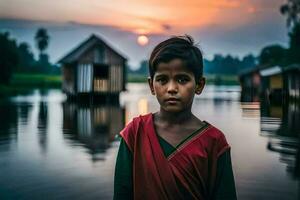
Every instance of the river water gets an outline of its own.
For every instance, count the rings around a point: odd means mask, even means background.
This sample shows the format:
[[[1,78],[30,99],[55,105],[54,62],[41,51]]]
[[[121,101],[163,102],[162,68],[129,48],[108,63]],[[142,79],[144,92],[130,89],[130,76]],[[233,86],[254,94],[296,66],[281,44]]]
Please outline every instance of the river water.
[[[112,199],[114,168],[119,143],[116,134],[135,116],[149,112],[154,112],[159,108],[154,96],[150,95],[147,86],[143,84],[129,84],[127,87],[128,91],[121,94],[120,99],[120,105],[79,105],[74,103],[66,102],[66,96],[59,90],[50,90],[44,91],[34,90],[28,94],[7,98],[0,101],[0,199]],[[193,108],[193,113],[201,119],[209,122],[223,131],[232,148],[231,152],[237,190],[239,199],[246,200],[264,199],[293,200],[300,199],[300,160],[299,145],[300,129],[299,104],[291,103],[284,106],[253,102],[245,103],[240,102],[240,88],[236,86],[207,86],[202,95],[195,97]]]

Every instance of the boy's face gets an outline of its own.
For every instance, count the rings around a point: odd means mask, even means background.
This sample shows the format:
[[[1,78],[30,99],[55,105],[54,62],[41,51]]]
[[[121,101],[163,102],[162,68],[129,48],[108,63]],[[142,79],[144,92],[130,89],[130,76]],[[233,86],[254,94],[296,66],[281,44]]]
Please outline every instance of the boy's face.
[[[156,96],[159,103],[162,109],[168,112],[173,112],[190,111],[192,105],[193,99],[195,94],[200,94],[205,84],[205,79],[200,77],[200,80],[195,80],[195,77],[192,71],[185,67],[181,59],[174,59],[167,63],[159,63],[159,64],[155,73],[153,79],[149,79],[148,81],[152,94]]]

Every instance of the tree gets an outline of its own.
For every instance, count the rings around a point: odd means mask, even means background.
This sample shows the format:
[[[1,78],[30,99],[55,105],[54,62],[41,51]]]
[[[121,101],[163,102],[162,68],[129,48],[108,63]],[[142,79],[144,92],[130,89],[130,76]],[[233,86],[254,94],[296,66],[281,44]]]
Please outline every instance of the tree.
[[[243,69],[245,69],[253,67],[257,64],[257,60],[255,56],[251,54],[246,55],[245,57],[243,57],[241,65]]]
[[[30,47],[26,42],[22,42],[19,46],[18,48],[19,60],[18,71],[24,72],[28,72],[31,71],[35,61],[34,58],[33,54],[30,49]]]
[[[280,11],[283,15],[287,15],[287,25],[290,30],[291,30],[298,24],[300,24],[300,0],[287,0],[287,2],[280,7]]]
[[[40,58],[41,58],[44,51],[48,46],[50,37],[49,36],[46,29],[42,28],[39,28],[37,32],[36,33],[35,38],[36,44],[40,52]]]
[[[12,39],[10,39],[8,31],[4,33],[0,33],[0,79],[0,83],[4,84],[8,84],[10,81],[13,71],[13,69],[17,66],[19,61],[17,45],[16,46],[16,41]]]
[[[287,0],[286,4],[284,4],[280,7],[280,11],[282,14],[287,16],[287,24],[289,32],[290,42],[290,47],[288,50],[287,59],[287,63],[300,63],[300,0]]]
[[[140,62],[140,67],[139,68],[136,72],[136,73],[146,76],[148,75],[148,61],[146,60],[144,60]]]
[[[263,48],[260,54],[259,59],[259,63],[265,65],[265,64],[274,65],[280,65],[284,64],[286,55],[286,49],[283,47],[279,45],[271,45]]]
[[[288,61],[291,63],[300,63],[300,24],[298,24],[294,26],[292,31],[289,33],[290,41],[290,47],[288,51]]]

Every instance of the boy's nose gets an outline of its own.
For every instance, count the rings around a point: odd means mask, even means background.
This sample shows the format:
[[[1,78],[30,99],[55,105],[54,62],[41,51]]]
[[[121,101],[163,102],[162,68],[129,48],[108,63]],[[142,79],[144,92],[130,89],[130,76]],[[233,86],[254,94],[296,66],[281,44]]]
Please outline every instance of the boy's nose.
[[[174,81],[170,81],[168,85],[168,89],[167,87],[168,91],[166,92],[171,93],[177,93],[178,91],[178,86],[176,82]]]

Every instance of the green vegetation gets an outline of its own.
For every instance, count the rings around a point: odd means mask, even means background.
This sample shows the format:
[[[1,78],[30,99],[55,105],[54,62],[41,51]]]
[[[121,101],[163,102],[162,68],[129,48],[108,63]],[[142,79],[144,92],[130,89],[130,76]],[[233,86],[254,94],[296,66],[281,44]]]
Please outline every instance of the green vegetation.
[[[11,38],[8,32],[0,33],[0,67],[1,71],[0,76],[0,97],[18,94],[26,92],[31,90],[35,88],[61,88],[61,82],[60,68],[54,65],[49,62],[49,58],[45,51],[48,46],[50,38],[45,28],[39,28],[35,36],[36,45],[39,51],[39,57],[36,61],[30,47],[27,43],[23,42],[19,44],[17,42],[15,39]]]
[[[36,74],[14,74],[11,82],[11,86],[20,87],[39,88],[59,88],[61,87],[62,77],[59,75],[54,75]]]
[[[0,97],[14,95],[22,93],[25,93],[33,89],[37,88],[41,88],[45,89],[50,88],[61,88],[61,84],[62,80],[60,75],[55,75],[35,74],[13,74],[11,81],[9,85],[0,85]]]
[[[45,52],[46,49],[49,43],[50,38],[48,34],[46,29],[40,28],[37,32],[35,38],[36,44],[40,53],[38,60],[35,59],[30,46],[24,42],[19,43],[13,38],[11,38],[8,32],[0,32],[0,71],[1,69],[0,78],[0,84],[6,85],[10,84],[12,80],[13,74],[18,73],[43,74],[48,74],[56,75],[60,74],[60,69],[56,65],[49,63],[49,56]]]
[[[249,54],[245,56],[241,59],[237,57],[235,57],[229,54],[225,56],[224,56],[220,54],[215,54],[212,60],[210,60],[204,59],[204,73],[207,74],[213,74],[222,76],[225,75],[237,75],[242,71],[249,69],[256,65],[257,59],[254,55],[250,54]]]
[[[127,82],[138,83],[142,83],[147,82],[147,75],[139,74],[133,74],[129,73],[127,76]]]

